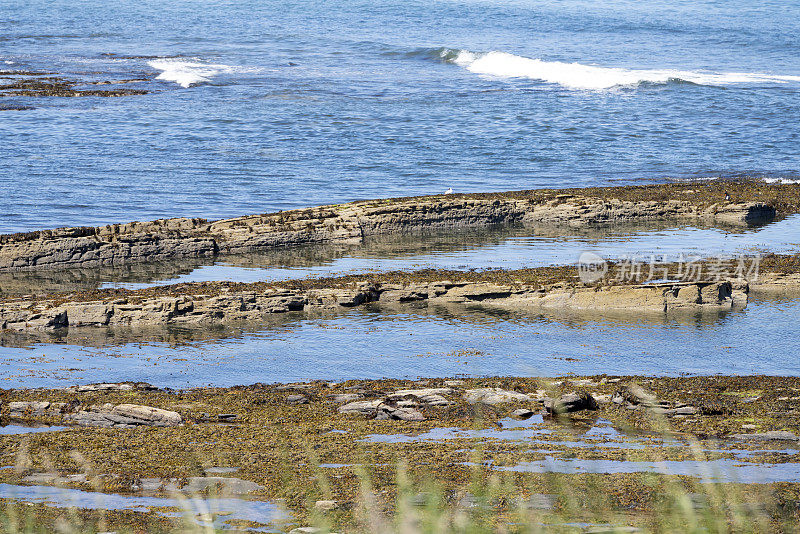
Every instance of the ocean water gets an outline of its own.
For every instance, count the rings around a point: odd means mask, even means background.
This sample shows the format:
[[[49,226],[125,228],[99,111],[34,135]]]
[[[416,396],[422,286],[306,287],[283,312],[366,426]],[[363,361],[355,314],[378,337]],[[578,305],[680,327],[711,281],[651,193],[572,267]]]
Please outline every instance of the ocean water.
[[[366,306],[338,314],[307,315],[290,313],[251,327],[218,332],[219,340],[210,328],[198,331],[196,340],[186,331],[161,332],[163,341],[144,341],[140,332],[83,330],[55,343],[8,343],[9,337],[0,339],[0,388],[31,387],[61,387],[77,384],[125,380],[149,382],[160,387],[180,388],[297,381],[470,376],[541,376],[602,374],[674,376],[681,375],[757,375],[800,376],[800,339],[795,335],[800,298],[775,300],[759,295],[744,308],[726,313],[690,314],[585,313],[513,312],[480,308],[411,306],[399,307]]]
[[[114,98],[0,97],[0,232],[180,216],[222,217],[367,198],[438,193],[451,187],[458,192],[508,190],[550,186],[580,186],[739,176],[782,181],[797,180],[800,169],[800,3],[780,1],[533,0],[353,0],[346,2],[301,2],[294,0],[145,0],[133,1],[4,0],[0,5],[0,71],[42,70],[83,82],[147,78],[121,87],[151,90],[151,94]]]

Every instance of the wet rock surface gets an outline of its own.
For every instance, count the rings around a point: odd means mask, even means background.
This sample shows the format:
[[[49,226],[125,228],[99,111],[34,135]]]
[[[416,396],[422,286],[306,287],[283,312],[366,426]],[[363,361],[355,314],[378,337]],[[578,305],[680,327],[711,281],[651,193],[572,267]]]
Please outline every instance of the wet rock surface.
[[[138,426],[177,426],[183,422],[182,417],[176,412],[141,405],[127,404],[114,405],[106,404],[100,406],[95,406],[64,416],[64,421],[81,426],[95,426],[111,428],[132,428]]]
[[[566,394],[561,396],[556,399],[545,399],[544,406],[547,412],[554,415],[575,412],[585,410],[598,410],[598,403],[591,394],[583,391]]]
[[[496,405],[501,404],[525,402],[530,402],[533,398],[526,394],[513,391],[504,390],[500,388],[479,388],[477,389],[469,389],[465,391],[464,398],[468,403],[473,404]]]
[[[96,89],[91,87],[110,85],[116,86],[150,81],[149,78],[144,78],[109,80],[80,80],[45,72],[25,71],[6,71],[0,71],[0,97],[59,97],[63,98],[84,97],[117,97],[147,94],[151,91],[144,89],[117,87],[110,89]]]
[[[148,406],[125,403],[116,405],[109,403],[85,406],[78,402],[17,401],[6,404],[9,417],[22,420],[34,418],[57,418],[66,423],[81,426],[89,426],[125,428],[130,428],[138,426],[176,426],[182,424],[183,418],[176,412]],[[102,391],[129,391],[127,390],[98,390]]]
[[[199,325],[237,322],[258,322],[270,315],[294,311],[343,310],[364,304],[393,302],[399,284],[374,280],[373,276],[356,276],[309,281],[306,288],[303,283],[254,283],[250,284],[216,283],[186,284],[174,287],[160,287],[134,291],[106,290],[83,296],[85,301],[75,294],[28,298],[13,298],[0,302],[0,328],[17,331],[51,331],[68,328],[93,327],[135,327],[173,325]],[[548,279],[566,275],[561,269],[542,268],[507,272],[463,273],[450,272],[387,273],[383,276],[411,279],[415,277],[462,276],[476,281],[441,281],[407,282],[404,287],[412,287],[428,305],[464,304],[523,310],[555,309],[608,311],[623,310],[657,314],[704,311],[716,312],[747,304],[746,289],[734,291],[730,281],[587,287],[574,283],[543,283]],[[717,296],[684,301],[676,295],[692,287],[697,294],[708,293]],[[504,286],[479,281],[481,277],[490,278],[495,276],[517,281]]]
[[[58,267],[112,265],[172,258],[232,254],[304,244],[359,241],[366,236],[420,232],[439,229],[472,228],[503,224],[583,226],[641,220],[698,220],[746,226],[775,217],[777,205],[787,214],[799,208],[792,199],[797,197],[797,187],[777,184],[725,184],[739,202],[725,201],[726,191],[709,184],[707,194],[700,197],[692,194],[691,200],[675,200],[688,186],[649,186],[637,188],[600,188],[568,191],[546,190],[485,194],[455,195],[369,201],[212,221],[181,218],[113,225],[95,228],[69,228],[0,236],[0,270],[48,269]],[[36,80],[6,84],[6,91],[62,94],[66,96],[91,95],[98,90],[73,90],[65,80]],[[410,287],[390,295],[399,301],[417,299],[423,294]],[[115,89],[106,92],[111,96],[134,90]]]

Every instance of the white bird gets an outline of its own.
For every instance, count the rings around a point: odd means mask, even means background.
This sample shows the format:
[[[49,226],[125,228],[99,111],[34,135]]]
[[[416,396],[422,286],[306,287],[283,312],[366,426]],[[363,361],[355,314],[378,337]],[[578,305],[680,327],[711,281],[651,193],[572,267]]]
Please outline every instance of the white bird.
[[[451,188],[449,188],[443,193],[446,195],[453,194],[454,192],[455,191]]]

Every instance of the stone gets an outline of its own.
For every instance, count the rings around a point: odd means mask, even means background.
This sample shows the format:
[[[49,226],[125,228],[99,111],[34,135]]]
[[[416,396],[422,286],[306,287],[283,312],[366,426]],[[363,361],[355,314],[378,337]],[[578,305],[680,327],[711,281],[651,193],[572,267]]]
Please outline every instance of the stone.
[[[334,510],[338,508],[338,503],[334,500],[320,500],[315,502],[314,506],[315,510],[323,512]]]
[[[582,392],[575,392],[563,395],[557,399],[549,399],[545,400],[544,406],[548,413],[555,414],[568,413],[585,410],[598,410],[598,405],[594,398],[589,393],[581,391]]]
[[[604,394],[602,395],[594,395],[595,401],[596,401],[598,405],[603,405],[611,403],[611,395],[608,395]]]
[[[480,404],[492,405],[508,403],[529,402],[533,399],[528,395],[512,391],[503,390],[500,388],[478,388],[476,389],[469,389],[465,391],[464,398],[469,404]]]
[[[421,402],[427,405],[440,407],[454,405],[455,403],[445,398],[443,395],[453,394],[454,390],[447,388],[429,388],[425,389],[409,389],[397,391],[388,397],[391,400],[406,397],[413,397],[417,399]]]
[[[421,397],[433,395],[448,395],[453,393],[455,391],[451,388],[425,388],[421,389],[409,389],[399,390],[395,392],[392,396],[404,396],[409,395],[417,397]]]
[[[373,415],[377,413],[378,408],[384,401],[377,399],[375,400],[364,400],[351,402],[338,408],[338,413],[349,414]]]
[[[363,397],[362,395],[355,393],[347,393],[343,394],[335,394],[328,397],[332,402],[339,403],[347,403],[355,401]]]
[[[306,404],[310,401],[305,395],[298,394],[294,394],[286,397],[286,402],[293,405]]]
[[[125,428],[131,428],[137,426],[176,426],[182,424],[182,417],[176,412],[147,406],[130,404],[122,404],[115,406],[109,404],[98,407],[91,407],[73,414],[67,414],[64,419],[80,426],[91,426]]]
[[[378,406],[377,411],[376,419],[381,420],[422,421],[426,419],[423,414],[414,408],[394,406],[383,403]]]
[[[681,416],[696,415],[699,413],[699,409],[693,406],[683,406],[682,407],[674,408],[663,412],[667,415],[672,416]]]
[[[112,408],[112,413],[140,421],[144,424],[149,424],[153,426],[174,426],[179,425],[183,422],[181,416],[176,412],[147,406],[131,404],[121,404]]]
[[[38,473],[32,473],[23,477],[22,476],[22,481],[37,484],[51,484],[60,478],[58,473],[54,472],[42,472]]]
[[[150,384],[142,382],[124,382],[120,383],[101,383],[73,386],[65,388],[65,391],[79,393],[103,391],[153,391],[158,390],[158,388]]]
[[[9,415],[13,417],[38,416],[45,415],[51,406],[51,403],[46,401],[21,401],[17,402],[12,402],[8,403]]]
[[[524,408],[520,408],[513,411],[511,415],[516,418],[521,419],[527,419],[533,416],[535,412],[529,409]]]
[[[672,199],[663,201],[602,199],[579,195],[539,200],[509,196],[457,198],[446,196],[394,200],[390,202],[354,202],[335,207],[329,206],[264,215],[255,215],[212,221],[196,218],[177,218],[109,225],[93,228],[65,228],[2,236],[0,240],[0,271],[37,270],[70,267],[92,268],[103,265],[119,265],[184,257],[210,257],[220,254],[235,254],[325,242],[342,243],[363,241],[365,236],[428,231],[449,228],[484,227],[501,223],[541,224],[578,226],[625,221],[661,219],[693,221],[700,219],[748,226],[759,220],[771,220],[775,215],[775,208],[762,202],[703,206],[688,200]],[[464,296],[475,299],[494,296],[496,292],[472,290]],[[432,293],[453,286],[443,281],[431,287]]]

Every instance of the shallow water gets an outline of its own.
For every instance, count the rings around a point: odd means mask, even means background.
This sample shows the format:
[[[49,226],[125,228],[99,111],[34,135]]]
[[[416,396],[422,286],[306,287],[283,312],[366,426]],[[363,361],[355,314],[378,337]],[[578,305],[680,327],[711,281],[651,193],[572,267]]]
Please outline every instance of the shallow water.
[[[0,294],[15,295],[61,291],[86,291],[102,287],[137,288],[177,283],[227,280],[241,282],[269,281],[312,276],[317,277],[386,270],[493,268],[513,269],[551,265],[575,264],[582,252],[592,252],[611,260],[629,258],[647,264],[654,261],[760,254],[768,252],[792,254],[800,251],[800,235],[797,231],[800,215],[793,215],[766,225],[750,228],[721,228],[680,225],[663,221],[585,228],[542,227],[530,228],[507,226],[416,235],[392,235],[371,237],[358,244],[326,244],[277,249],[260,253],[212,258],[191,258],[111,267],[0,273]]]
[[[491,231],[441,234],[432,237],[375,239],[367,241],[336,258],[321,258],[310,250],[297,250],[296,256],[284,251],[233,258],[223,258],[211,265],[200,266],[183,275],[158,281],[136,282],[106,282],[100,287],[122,287],[132,289],[164,284],[225,280],[248,282],[317,276],[330,276],[356,272],[434,268],[438,269],[495,268],[514,269],[552,265],[575,264],[582,252],[592,252],[610,260],[627,258],[646,263],[653,261],[677,261],[681,259],[742,255],[747,256],[771,252],[788,254],[800,251],[800,215],[794,215],[759,228],[739,229],[702,228],[690,226],[673,226],[660,222],[653,223],[647,228],[618,226],[577,230],[571,229],[538,229],[508,228]],[[313,257],[304,260],[304,252]]]
[[[0,182],[0,232],[180,216],[222,217],[368,198],[444,192],[450,186],[458,192],[627,183],[677,178],[750,175],[778,180],[799,178],[800,156],[796,118],[800,113],[800,5],[794,2],[698,1],[617,0],[605,2],[450,0],[357,0],[338,4],[267,0],[131,2],[48,0],[10,0],[0,5],[0,69],[49,71],[80,81],[149,78],[125,87],[152,90],[153,94],[118,98],[0,97],[0,156],[5,166]]]
[[[51,432],[65,430],[69,427],[57,426],[35,426],[12,424],[8,424],[4,425],[0,425],[0,436],[5,435],[10,435],[34,433]]]
[[[671,475],[682,475],[702,478],[704,482],[772,483],[779,482],[800,482],[800,463],[766,464],[745,463],[734,460],[722,459],[698,462],[693,460],[681,461],[672,461],[666,460],[657,462],[574,459],[560,459],[549,457],[542,461],[523,462],[515,466],[495,466],[497,470],[537,473],[593,473],[606,474],[650,472]]]
[[[93,510],[130,510],[144,512],[152,511],[159,515],[170,517],[186,516],[189,520],[204,526],[211,526],[221,529],[229,528],[225,523],[234,520],[252,521],[266,525],[287,520],[288,515],[272,503],[229,498],[210,498],[204,499],[195,497],[178,500],[179,499],[111,494],[45,486],[28,486],[0,483],[0,498],[17,500],[23,502],[41,503],[58,508],[75,507]],[[214,517],[213,521],[207,521],[202,515],[222,513],[223,515]],[[178,511],[154,510],[157,508],[174,508]]]
[[[185,341],[138,343],[116,331],[111,338],[82,331],[68,341],[88,346],[39,343],[0,347],[0,387],[51,387],[116,380],[146,381],[162,387],[176,387],[326,380],[483,375],[555,376],[573,372],[579,375],[602,373],[627,375],[732,374],[800,375],[800,341],[795,334],[800,301],[755,299],[744,309],[725,313],[664,315],[632,314],[611,315],[529,314],[458,307],[396,307],[366,306],[343,313],[316,317],[290,313],[269,327],[248,331],[225,331],[226,338],[209,340],[207,328],[200,331],[201,341],[192,341],[188,332]]]

